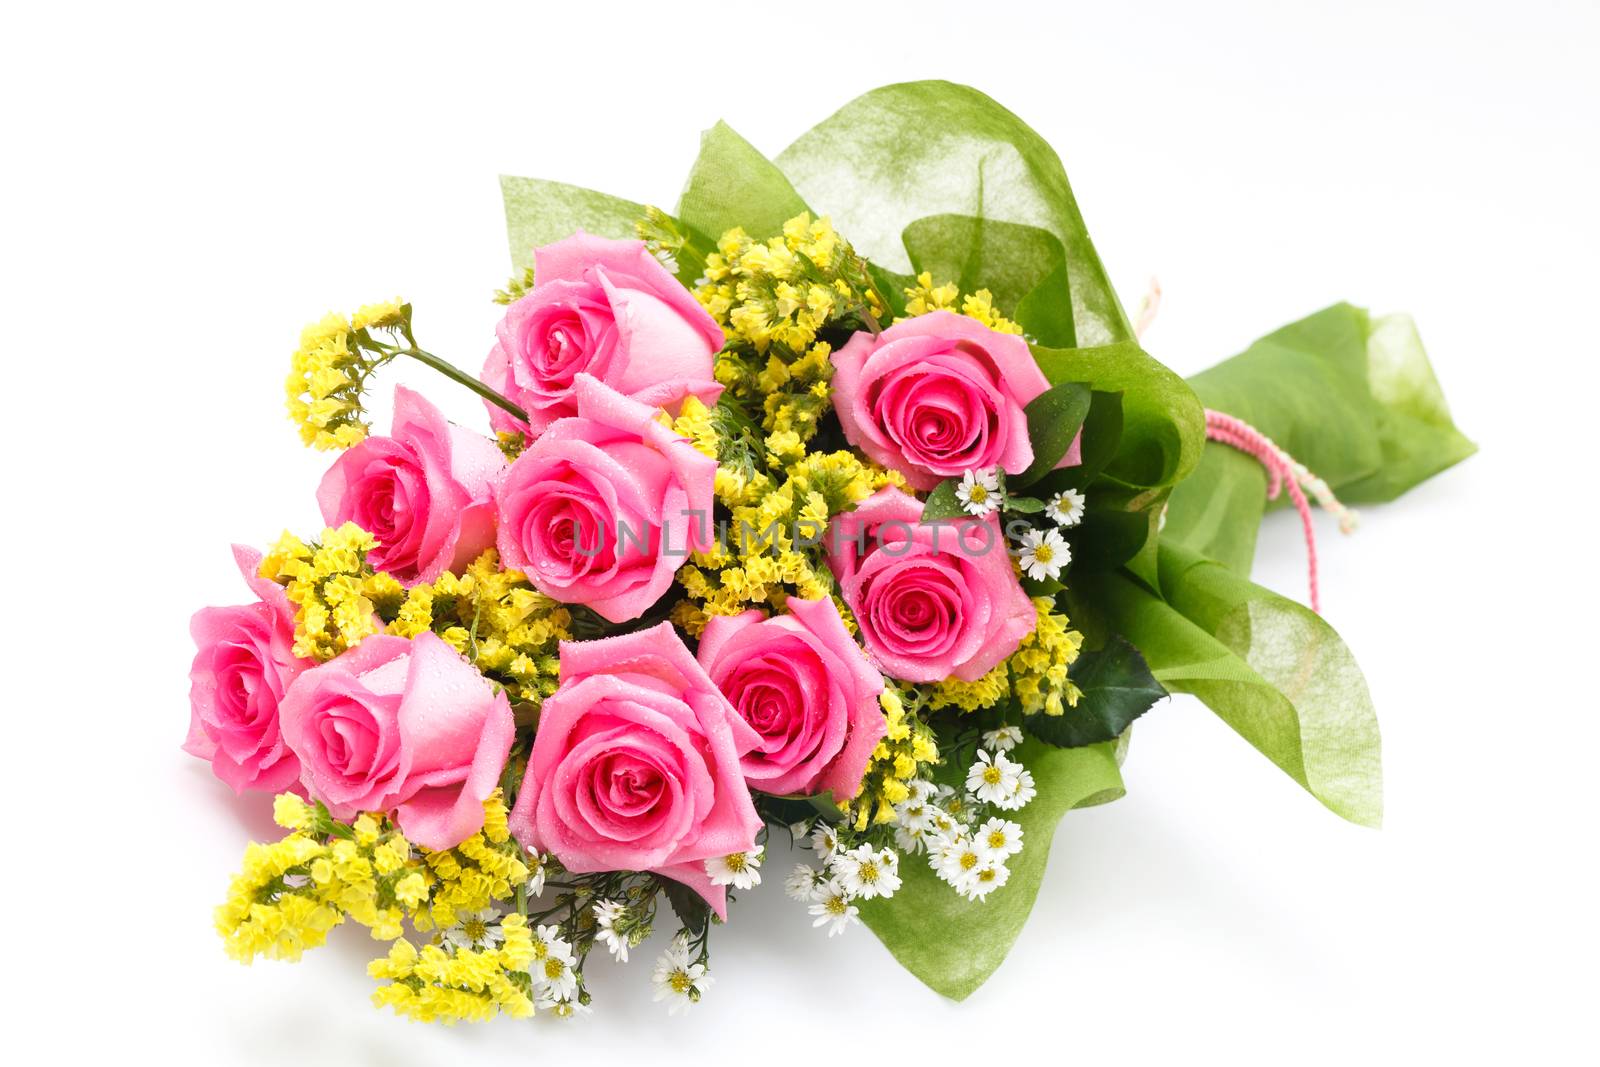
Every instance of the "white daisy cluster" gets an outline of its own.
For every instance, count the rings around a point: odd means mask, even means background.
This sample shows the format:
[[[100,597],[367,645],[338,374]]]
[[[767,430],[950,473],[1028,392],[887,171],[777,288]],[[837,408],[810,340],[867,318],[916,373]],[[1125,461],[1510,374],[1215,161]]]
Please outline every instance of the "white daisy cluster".
[[[980,901],[1009,881],[1008,861],[1023,848],[1023,827],[1002,815],[1022,808],[1037,795],[1031,771],[1006,755],[1022,741],[1022,731],[1017,726],[1001,726],[981,734],[982,746],[966,777],[962,791],[921,778],[908,783],[909,797],[894,808],[893,849],[860,839],[846,826],[802,821],[789,829],[822,860],[822,868],[798,863],[784,882],[787,895],[807,905],[815,927],[826,927],[830,938],[860,921],[857,901],[890,896],[901,887],[900,854],[926,854],[930,870],[966,899]],[[875,838],[886,828],[873,828],[866,836]]]
[[[931,870],[964,897],[980,901],[1009,880],[1007,860],[1021,851],[1023,831],[1019,824],[991,813],[1017,811],[1033,799],[1037,791],[1030,771],[1006,754],[1022,740],[1019,727],[1003,726],[982,734],[983,747],[967,774],[963,796],[950,787],[923,781],[913,783],[912,795],[896,809],[896,842],[906,851],[916,853],[926,850]]]
[[[1044,514],[1057,525],[1046,530],[1030,529],[1023,535],[1019,555],[1019,563],[1024,573],[1034,580],[1057,579],[1072,558],[1070,547],[1060,529],[1076,526],[1084,517],[1086,502],[1084,494],[1070,487],[1054,495],[1045,505]]]
[[[807,905],[815,927],[826,927],[830,938],[859,921],[859,911],[853,901],[890,897],[900,888],[899,853],[867,842],[850,848],[843,847],[836,828],[820,822],[810,834],[808,844],[822,861],[821,869],[805,864],[797,865],[785,882],[785,891],[791,898]],[[798,824],[793,828],[798,838],[805,834],[805,824]]]

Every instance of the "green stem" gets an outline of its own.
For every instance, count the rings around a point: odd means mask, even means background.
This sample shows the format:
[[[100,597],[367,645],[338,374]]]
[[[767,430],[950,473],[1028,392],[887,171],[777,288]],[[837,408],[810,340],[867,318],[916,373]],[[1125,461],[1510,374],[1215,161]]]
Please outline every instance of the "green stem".
[[[471,390],[484,399],[506,411],[522,423],[528,422],[528,414],[513,402],[478,379],[427,351],[413,347],[394,350],[392,354],[411,357]]]

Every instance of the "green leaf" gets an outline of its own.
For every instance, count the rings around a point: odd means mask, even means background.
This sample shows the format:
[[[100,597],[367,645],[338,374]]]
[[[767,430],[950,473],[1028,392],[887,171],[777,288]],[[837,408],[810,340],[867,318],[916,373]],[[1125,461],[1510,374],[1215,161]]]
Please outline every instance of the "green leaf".
[[[959,1001],[974,991],[999,967],[1022,929],[1040,888],[1055,827],[1066,811],[1112,801],[1125,792],[1113,743],[1062,750],[1029,738],[1012,754],[1032,772],[1039,794],[1013,816],[1024,830],[1024,849],[1008,862],[1011,873],[1007,884],[981,903],[966,901],[933,874],[924,858],[907,856],[900,867],[903,884],[892,898],[860,902],[861,917],[899,962],[935,991]]]
[[[1232,414],[1256,427],[1330,485],[1346,504],[1385,501],[1472,454],[1476,447],[1455,428],[1413,324],[1403,315],[1372,320],[1364,310],[1340,303],[1261,338],[1242,353],[1191,379],[1206,406]],[[1165,537],[1248,575],[1266,499],[1267,477],[1257,461],[1225,445],[1209,444],[1197,469],[1172,494]]]
[[[568,237],[579,229],[598,236],[619,239],[636,237],[635,224],[645,214],[643,205],[579,187],[551,181],[502,175],[500,179],[512,259],[516,271],[532,266],[534,248]]]
[[[1061,716],[1031,715],[1024,722],[1025,730],[1052,745],[1070,748],[1114,740],[1122,735],[1133,721],[1169,693],[1151,673],[1143,657],[1136,648],[1121,636],[1113,636],[1102,648],[1082,653],[1072,667],[1070,676],[1082,694],[1077,704],[1066,708]]]
[[[966,513],[956,495],[956,489],[960,483],[960,479],[946,479],[937,485],[927,498],[921,518],[925,522],[931,522],[943,519],[966,516]]]
[[[1097,391],[1122,393],[1122,428],[1116,452],[1106,467],[1106,474],[1128,485],[1144,488],[1171,486],[1186,477],[1198,463],[1205,440],[1205,415],[1198,397],[1186,382],[1131,342],[1091,348],[1053,349],[1033,345],[1033,352],[1047,379],[1053,383],[1082,381]]]
[[[1007,494],[1004,500],[1004,511],[1032,514],[1042,512],[1045,507],[1045,502],[1038,498],[1026,496],[1012,496]]]
[[[763,239],[780,233],[784,222],[808,209],[782,171],[722,121],[702,134],[701,149],[688,177],[677,207],[677,219],[714,242],[732,227],[742,227],[752,238]]]
[[[711,916],[709,905],[699,894],[682,883],[663,876],[657,876],[656,881],[683,927],[696,936],[704,930]]]
[[[1163,544],[1159,554],[1159,596],[1124,572],[1078,575],[1075,594],[1141,650],[1156,678],[1172,690],[1195,694],[1243,737],[1338,815],[1365,826],[1381,822],[1381,762],[1378,726],[1364,678],[1351,653],[1328,623],[1305,607],[1254,584],[1225,567],[1177,546]]]
[[[943,81],[924,81],[885,86],[855,99],[807,133],[777,157],[777,162],[806,201],[828,215],[859,252],[888,270],[905,273],[913,266],[901,240],[908,226],[931,216],[962,216],[1037,228],[1059,240],[1065,261],[1065,299],[1050,298],[1072,321],[1071,336],[1051,335],[1056,344],[1100,345],[1132,339],[1132,332],[1091,241],[1059,158],[1044,140],[1015,115],[976,89]]]
[[[1091,405],[1092,391],[1086,384],[1074,382],[1062,382],[1052,386],[1028,403],[1025,408],[1030,443],[1034,454],[1033,463],[1024,471],[1010,480],[1019,489],[1032,485],[1056,467],[1066,453],[1082,427]]]

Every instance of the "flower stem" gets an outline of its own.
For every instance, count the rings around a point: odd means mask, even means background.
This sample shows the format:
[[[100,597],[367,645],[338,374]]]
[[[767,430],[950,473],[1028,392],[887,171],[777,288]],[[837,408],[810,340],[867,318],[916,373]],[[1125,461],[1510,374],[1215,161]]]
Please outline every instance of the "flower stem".
[[[529,420],[527,413],[513,402],[475,377],[470,375],[437,356],[416,347],[396,349],[392,354],[408,356],[426,365],[471,390],[484,399],[508,412],[519,421],[525,423]]]

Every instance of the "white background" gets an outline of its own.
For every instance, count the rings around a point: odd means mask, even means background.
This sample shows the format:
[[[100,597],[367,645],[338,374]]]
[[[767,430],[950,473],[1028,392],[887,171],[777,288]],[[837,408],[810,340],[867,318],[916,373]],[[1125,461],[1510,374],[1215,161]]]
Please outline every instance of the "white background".
[[[4,356],[4,894],[7,1045],[110,1061],[142,1048],[166,1063],[579,1062],[630,1052],[646,1062],[1030,1062],[1316,1062],[1348,1060],[1595,1062],[1596,847],[1593,533],[1596,262],[1597,14],[1594,3],[843,4],[535,5],[447,17],[401,5],[11,6],[0,29]],[[188,615],[199,605],[245,601],[226,546],[318,526],[312,491],[327,457],[301,450],[281,412],[280,383],[300,325],[324,311],[403,293],[428,346],[474,368],[488,347],[507,266],[496,174],[542,175],[670,206],[705,127],[721,116],[770,154],[863,89],[920,76],[969,81],[1019,113],[1060,150],[1101,253],[1131,307],[1153,273],[1168,295],[1148,347],[1182,372],[1197,370],[1273,328],[1338,299],[1415,314],[1460,422],[1483,452],[1341,538],[1322,520],[1325,611],[1363,662],[1383,722],[1389,817],[1381,833],[1343,825],[1187,697],[1158,707],[1135,732],[1123,801],[1064,819],[1039,904],[1009,962],[966,1004],[947,1003],[904,974],[864,929],[826,942],[773,884],[744,901],[715,943],[716,989],[685,1021],[649,1001],[648,965],[592,966],[597,1014],[573,1027],[543,1020],[446,1031],[404,1023],[367,1007],[369,944],[352,928],[298,965],[229,963],[209,923],[246,838],[267,822],[177,749],[187,722]],[[1257,580],[1301,596],[1304,555],[1294,518],[1279,513],[1263,531]],[[461,420],[483,420],[466,393],[406,370]]]

